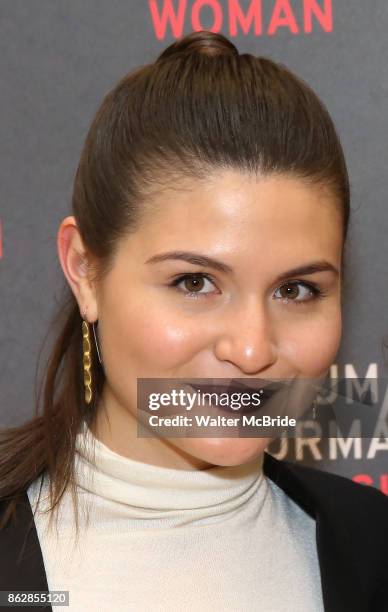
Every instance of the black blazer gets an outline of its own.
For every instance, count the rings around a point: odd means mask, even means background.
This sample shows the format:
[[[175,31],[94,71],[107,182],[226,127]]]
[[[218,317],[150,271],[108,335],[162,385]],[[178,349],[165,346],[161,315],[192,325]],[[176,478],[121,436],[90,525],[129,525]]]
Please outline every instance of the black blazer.
[[[265,474],[316,521],[316,539],[325,612],[388,612],[388,497],[374,488],[354,482],[347,478],[286,461],[280,461],[265,451],[263,469]],[[26,492],[24,492],[23,502],[18,508],[18,524],[10,523],[0,532],[0,590],[24,590],[47,591],[48,587],[42,554],[30,505]],[[52,610],[51,605],[37,607],[23,607],[23,611]],[[6,504],[0,499],[0,516]],[[25,539],[25,545],[20,561],[18,557]]]

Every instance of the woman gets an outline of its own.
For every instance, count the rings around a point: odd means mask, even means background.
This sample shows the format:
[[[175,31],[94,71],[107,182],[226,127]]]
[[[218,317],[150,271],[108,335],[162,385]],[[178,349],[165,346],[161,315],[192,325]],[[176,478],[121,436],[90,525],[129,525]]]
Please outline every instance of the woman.
[[[58,313],[59,333],[47,368],[42,413],[22,426],[3,432],[0,472],[3,526],[1,533],[1,589],[69,591],[70,610],[147,610],[382,611],[385,599],[388,500],[382,493],[344,478],[275,459],[265,451],[271,437],[141,437],[137,435],[137,380],[147,378],[318,379],[326,374],[337,353],[341,335],[341,292],[344,247],[349,219],[349,183],[341,145],[327,110],[310,88],[282,65],[238,51],[224,36],[204,31],[193,33],[169,46],[156,61],[129,74],[106,96],[89,130],[75,179],[72,216],[64,218],[58,232],[58,252],[68,291]],[[15,525],[11,514],[21,517]]]

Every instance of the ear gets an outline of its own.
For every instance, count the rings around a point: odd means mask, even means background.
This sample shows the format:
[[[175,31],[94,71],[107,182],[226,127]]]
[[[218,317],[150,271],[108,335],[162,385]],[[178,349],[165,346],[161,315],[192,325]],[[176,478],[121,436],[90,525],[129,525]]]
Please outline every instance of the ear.
[[[63,272],[71,288],[78,303],[81,316],[86,319],[89,323],[95,322],[98,318],[98,311],[95,288],[88,275],[88,266],[89,262],[87,253],[80,235],[74,216],[67,216],[61,223],[57,235],[57,248],[60,261]],[[87,312],[87,316],[82,315],[85,309]]]

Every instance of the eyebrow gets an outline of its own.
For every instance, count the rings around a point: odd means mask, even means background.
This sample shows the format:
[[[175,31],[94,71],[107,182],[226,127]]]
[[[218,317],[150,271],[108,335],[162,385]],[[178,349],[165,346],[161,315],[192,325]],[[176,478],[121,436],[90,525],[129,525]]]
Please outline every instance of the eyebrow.
[[[211,268],[224,273],[233,273],[233,269],[228,265],[222,262],[199,253],[187,251],[171,251],[159,254],[147,259],[145,263],[157,263],[170,260],[180,260],[195,265]],[[288,270],[277,277],[277,282],[294,276],[309,275],[319,272],[330,271],[339,277],[339,272],[337,268],[329,262],[324,260],[320,260]]]

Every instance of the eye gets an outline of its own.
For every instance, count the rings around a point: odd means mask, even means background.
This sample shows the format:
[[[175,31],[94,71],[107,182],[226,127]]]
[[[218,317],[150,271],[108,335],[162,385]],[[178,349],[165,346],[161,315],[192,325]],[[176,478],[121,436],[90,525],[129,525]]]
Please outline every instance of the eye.
[[[211,278],[205,274],[201,273],[187,273],[176,278],[170,285],[175,288],[179,291],[191,297],[205,296],[213,292],[211,291],[202,291],[203,288],[206,287],[206,283],[210,283],[214,288],[214,284]],[[182,283],[185,287],[185,289],[179,288]]]
[[[318,288],[315,284],[308,283],[300,281],[296,281],[294,282],[289,282],[281,286],[277,291],[281,293],[280,300],[287,304],[290,300],[291,301],[298,305],[301,303],[305,303],[324,296],[324,292]],[[299,290],[301,286],[303,290]]]

